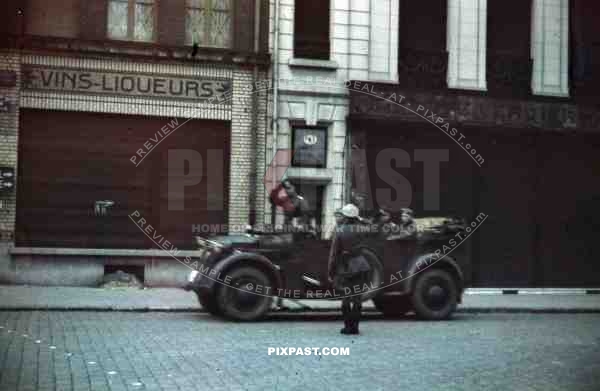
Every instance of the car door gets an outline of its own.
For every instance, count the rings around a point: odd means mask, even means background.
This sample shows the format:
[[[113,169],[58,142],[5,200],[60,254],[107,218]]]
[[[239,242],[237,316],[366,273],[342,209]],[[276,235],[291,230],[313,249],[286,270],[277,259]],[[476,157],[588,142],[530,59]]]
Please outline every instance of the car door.
[[[282,257],[279,264],[282,273],[284,284],[284,289],[292,292],[283,292],[284,295],[304,295],[309,291],[313,292],[318,289],[327,289],[327,268],[328,258],[331,241],[313,238],[307,238],[301,237],[295,239],[288,254],[288,257]]]

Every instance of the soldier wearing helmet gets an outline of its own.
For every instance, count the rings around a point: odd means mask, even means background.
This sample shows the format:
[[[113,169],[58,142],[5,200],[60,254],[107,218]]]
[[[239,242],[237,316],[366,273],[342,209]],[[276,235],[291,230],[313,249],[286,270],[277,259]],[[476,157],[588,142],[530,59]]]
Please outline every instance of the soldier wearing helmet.
[[[329,278],[335,288],[347,292],[346,288],[358,285],[362,287],[368,280],[370,268],[369,262],[361,255],[352,252],[356,240],[356,236],[360,231],[357,226],[364,223],[359,215],[359,210],[354,204],[347,204],[336,213],[337,224],[332,241],[328,264]],[[343,334],[359,334],[359,323],[362,307],[362,294],[345,294],[342,303],[342,312],[344,320],[344,327],[339,331]]]

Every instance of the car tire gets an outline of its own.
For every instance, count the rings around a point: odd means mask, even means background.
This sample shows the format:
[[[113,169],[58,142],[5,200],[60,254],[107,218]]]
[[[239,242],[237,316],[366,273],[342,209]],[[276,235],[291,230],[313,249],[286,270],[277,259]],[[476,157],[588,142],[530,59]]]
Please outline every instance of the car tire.
[[[239,321],[254,321],[263,318],[270,309],[272,305],[273,298],[263,293],[256,293],[248,291],[244,288],[251,283],[254,287],[261,286],[264,293],[267,286],[273,288],[269,276],[261,270],[255,267],[248,266],[246,267],[238,267],[226,273],[230,278],[230,283],[227,285],[222,285],[217,289],[216,298],[217,307],[220,314],[229,319]]]
[[[381,312],[387,317],[398,317],[404,315],[412,310],[412,306],[409,298],[404,296],[380,296],[374,298],[373,301],[376,309]]]
[[[416,314],[418,318],[426,320],[441,320],[448,319],[456,309],[458,300],[458,289],[456,281],[451,274],[446,271],[439,269],[430,269],[422,272],[418,274],[411,297],[411,302]]]
[[[206,311],[207,312],[212,315],[219,315],[219,310],[214,296],[211,295],[201,294],[199,292],[195,292],[197,297],[200,304]]]

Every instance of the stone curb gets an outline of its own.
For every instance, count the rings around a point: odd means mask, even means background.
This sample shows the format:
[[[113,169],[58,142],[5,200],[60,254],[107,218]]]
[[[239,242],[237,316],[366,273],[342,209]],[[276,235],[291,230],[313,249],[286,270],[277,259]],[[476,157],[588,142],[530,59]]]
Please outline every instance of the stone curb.
[[[123,307],[79,307],[59,306],[47,307],[27,306],[13,307],[4,307],[0,308],[0,312],[6,312],[13,311],[17,312],[24,311],[50,311],[55,312],[66,311],[89,312],[138,312],[142,313],[147,312],[200,313],[206,313],[205,309],[198,307],[178,307],[174,308],[166,307],[135,307],[131,308]],[[530,313],[549,314],[554,313],[558,314],[563,313],[567,314],[584,313],[600,313],[600,308],[550,308],[502,307],[472,307],[460,308],[456,309],[456,313]],[[271,312],[271,314],[294,313],[324,313],[335,314],[341,311],[336,308],[287,308],[280,310]],[[380,313],[373,307],[367,307],[362,310],[366,313]]]

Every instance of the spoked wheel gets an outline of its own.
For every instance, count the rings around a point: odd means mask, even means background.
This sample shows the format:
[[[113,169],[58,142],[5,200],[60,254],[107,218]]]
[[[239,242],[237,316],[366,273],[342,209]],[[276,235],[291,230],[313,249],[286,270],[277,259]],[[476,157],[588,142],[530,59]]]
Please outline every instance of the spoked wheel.
[[[268,275],[258,268],[252,267],[239,267],[228,273],[230,280],[230,284],[220,286],[217,290],[217,303],[220,313],[224,316],[230,319],[242,321],[250,321],[257,320],[265,316],[272,304],[272,297],[263,293],[256,293],[256,287],[261,287],[261,291],[264,292],[266,287],[271,287],[271,283]]]
[[[411,298],[412,304],[418,317],[427,320],[440,320],[449,318],[456,308],[458,299],[458,288],[455,280],[448,272],[438,269],[427,270],[418,275]]]
[[[380,296],[374,298],[373,301],[376,309],[384,314],[384,316],[394,317],[401,316],[412,310],[412,306],[409,297],[403,296]]]

